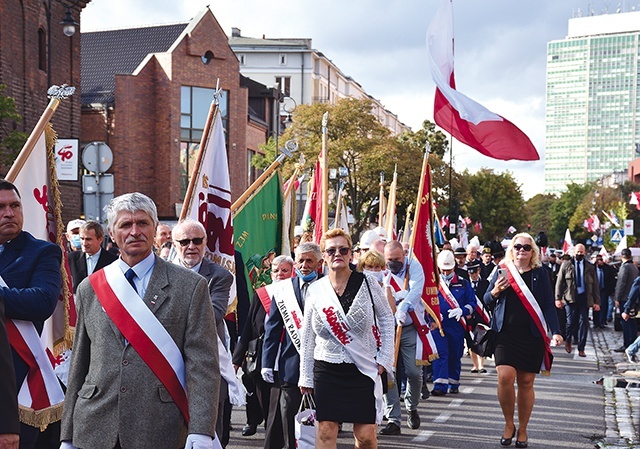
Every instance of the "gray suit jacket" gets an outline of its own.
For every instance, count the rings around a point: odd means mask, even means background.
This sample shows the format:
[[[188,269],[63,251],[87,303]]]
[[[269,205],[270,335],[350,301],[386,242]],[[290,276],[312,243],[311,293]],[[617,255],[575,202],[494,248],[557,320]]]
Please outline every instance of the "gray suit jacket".
[[[574,259],[563,262],[558,273],[555,289],[555,296],[557,300],[563,300],[568,304],[574,304],[576,297],[575,270]],[[583,262],[584,272],[583,277],[585,284],[585,291],[589,308],[596,304],[600,305],[600,297],[597,276],[594,265],[585,260]]]
[[[167,330],[182,353],[185,363],[190,422],[187,427],[177,406],[161,382],[130,344],[125,346],[123,336],[104,311],[88,279],[83,280],[77,289],[76,302],[78,316],[61,429],[61,440],[71,441],[76,447],[88,449],[112,449],[118,440],[122,448],[183,448],[188,433],[214,435],[220,379],[215,321],[206,282],[202,277],[188,270],[162,260],[156,256],[155,263],[143,301]]]
[[[634,280],[638,277],[639,271],[638,269],[632,261],[627,261],[622,264],[619,269],[617,279],[614,296],[614,300],[618,302],[619,306],[622,307],[626,302]]]
[[[209,288],[209,292],[215,315],[216,324],[218,327],[219,334],[221,332],[220,325],[224,324],[223,320],[227,310],[228,306],[230,288],[233,282],[233,275],[228,271],[219,265],[209,261],[207,259],[203,259],[198,273],[207,279]]]

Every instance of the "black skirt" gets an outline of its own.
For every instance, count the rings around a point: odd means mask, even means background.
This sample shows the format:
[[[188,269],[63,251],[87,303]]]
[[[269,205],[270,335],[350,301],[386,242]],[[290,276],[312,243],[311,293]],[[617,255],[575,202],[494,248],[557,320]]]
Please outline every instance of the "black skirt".
[[[496,366],[503,365],[508,365],[522,371],[539,374],[545,351],[545,343],[543,338],[538,332],[532,333],[532,319],[513,289],[507,290],[503,327],[496,337],[496,345],[494,356]],[[529,288],[531,288],[531,270],[522,274],[523,279]]]
[[[314,397],[316,405],[316,420],[321,421],[343,422],[367,424],[375,424],[376,410],[374,392],[374,382],[358,370],[355,364],[345,363],[337,364],[314,360]]]

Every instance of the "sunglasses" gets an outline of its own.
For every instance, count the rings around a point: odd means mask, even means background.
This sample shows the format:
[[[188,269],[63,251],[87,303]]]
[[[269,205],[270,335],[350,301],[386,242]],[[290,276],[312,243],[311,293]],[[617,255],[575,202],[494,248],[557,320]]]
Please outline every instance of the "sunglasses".
[[[520,244],[516,244],[512,247],[517,251],[518,251],[522,249],[527,252],[531,251],[532,250],[532,246],[529,244],[523,244],[525,245]]]
[[[179,241],[176,241],[183,247],[189,246],[188,245],[192,242],[194,243],[193,244],[197,246],[203,243],[204,239],[204,237],[197,237],[199,238],[177,240]]]
[[[349,253],[350,249],[349,247],[342,247],[338,248],[327,248],[325,251],[326,254],[331,257],[335,256],[338,251],[340,253],[340,255],[345,256]]]

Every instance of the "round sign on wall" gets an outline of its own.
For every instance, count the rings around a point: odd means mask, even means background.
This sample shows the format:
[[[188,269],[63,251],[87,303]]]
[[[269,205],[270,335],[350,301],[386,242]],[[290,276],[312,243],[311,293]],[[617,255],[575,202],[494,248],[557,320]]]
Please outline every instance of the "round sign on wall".
[[[113,161],[113,155],[112,151],[106,143],[96,141],[98,142],[92,142],[86,145],[82,154],[82,161],[85,168],[91,172],[100,173],[106,172],[111,166]]]

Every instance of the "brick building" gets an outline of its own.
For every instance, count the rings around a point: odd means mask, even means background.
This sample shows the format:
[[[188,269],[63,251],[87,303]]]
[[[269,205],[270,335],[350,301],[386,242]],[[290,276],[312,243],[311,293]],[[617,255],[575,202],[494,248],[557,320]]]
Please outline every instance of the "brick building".
[[[80,86],[80,36],[78,32],[69,37],[64,34],[60,23],[68,9],[58,1],[4,0],[0,2],[0,83],[7,86],[3,94],[14,98],[18,112],[22,117],[22,121],[8,125],[26,133],[30,133],[48,104],[47,89],[51,84]],[[79,138],[81,132],[80,125],[81,103],[80,95],[77,94],[61,103],[52,119],[53,126],[60,138]],[[61,182],[61,192],[64,205],[62,218],[65,222],[81,214],[81,188],[79,182]],[[80,22],[80,12],[89,1],[81,0],[70,11],[75,21]],[[0,167],[1,174],[5,175],[10,167]]]
[[[160,217],[170,219],[177,217],[184,195],[217,80],[223,92],[220,107],[226,131],[232,198],[236,198],[248,187],[251,175],[248,161],[273,130],[269,123],[271,99],[276,93],[274,89],[255,89],[260,108],[249,108],[249,88],[241,80],[238,60],[228,44],[228,39],[210,10],[206,8],[187,23],[82,33],[82,130],[81,147],[92,141],[105,141],[113,151],[113,165],[110,171],[114,175],[116,195],[132,191],[140,191],[150,196],[157,204]]]

